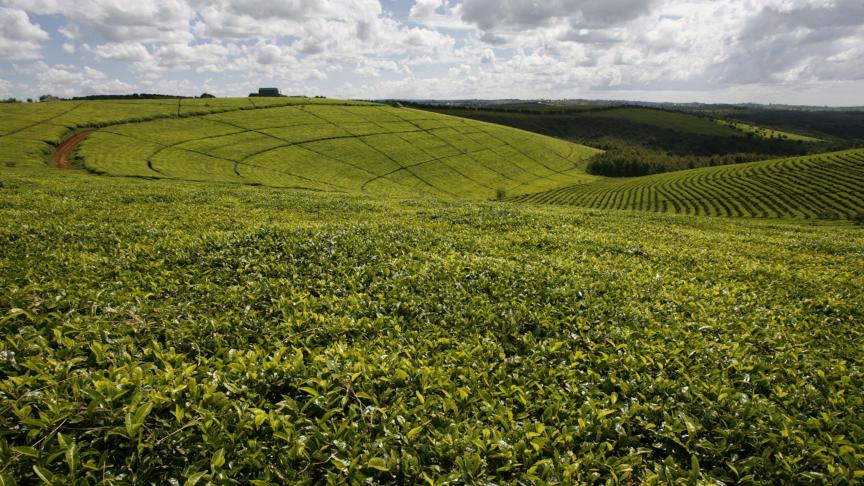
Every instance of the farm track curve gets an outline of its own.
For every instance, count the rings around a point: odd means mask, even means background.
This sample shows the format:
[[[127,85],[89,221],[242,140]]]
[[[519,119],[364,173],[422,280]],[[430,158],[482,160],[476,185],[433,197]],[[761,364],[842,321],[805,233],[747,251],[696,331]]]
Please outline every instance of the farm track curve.
[[[95,129],[87,129],[77,132],[63,140],[56,148],[51,157],[51,166],[58,168],[67,169],[71,168],[69,161],[69,157],[74,150],[81,142],[95,131]]]

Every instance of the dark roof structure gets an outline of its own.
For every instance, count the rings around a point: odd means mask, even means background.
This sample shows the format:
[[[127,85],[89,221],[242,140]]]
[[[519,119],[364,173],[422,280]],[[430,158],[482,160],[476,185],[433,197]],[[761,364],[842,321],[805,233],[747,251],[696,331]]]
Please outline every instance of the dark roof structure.
[[[248,97],[282,97],[286,96],[280,93],[278,88],[259,88],[258,93],[250,93]]]

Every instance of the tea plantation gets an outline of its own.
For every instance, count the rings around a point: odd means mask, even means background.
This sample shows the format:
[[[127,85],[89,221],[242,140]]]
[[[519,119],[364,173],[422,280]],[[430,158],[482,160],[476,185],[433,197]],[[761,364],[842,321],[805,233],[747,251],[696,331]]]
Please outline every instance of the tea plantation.
[[[612,183],[578,171],[591,149],[488,124],[366,103],[279,99],[290,106],[252,106],[248,100],[60,103],[8,108],[22,111],[0,123],[0,484],[594,484],[851,484],[864,480],[864,238],[861,227],[807,210],[816,204],[843,216],[851,210],[830,194],[860,194],[860,152],[647,176],[642,195],[692,191],[690,214],[632,211],[492,200],[500,182],[512,191],[563,186],[564,161],[574,177],[562,196]],[[103,126],[82,145],[72,171],[45,166],[52,147],[76,127]],[[751,212],[698,211],[702,203],[742,192],[752,187]],[[409,161],[442,168],[438,172],[408,170]],[[476,150],[512,155],[483,160]],[[800,193],[788,189],[805,182],[813,187]],[[500,170],[500,178],[481,171],[480,166]],[[676,176],[684,183],[652,183]]]
[[[0,167],[27,166],[42,166],[55,145],[72,130],[87,127],[100,127],[135,121],[139,122],[160,119],[198,116],[220,112],[259,109],[279,106],[319,104],[332,105],[369,105],[365,103],[335,100],[296,98],[227,98],[223,99],[192,99],[156,100],[68,101],[30,104],[8,103],[0,104]]]
[[[105,175],[238,183],[342,192],[363,192],[386,196],[491,199],[500,194],[517,195],[560,187],[578,180],[594,180],[584,171],[587,158],[600,151],[580,145],[501,126],[415,110],[368,103],[299,98],[240,99],[97,102],[67,102],[51,104],[51,108],[0,106],[0,112],[12,110],[1,134],[0,163],[42,166],[45,153],[72,128],[102,127],[81,145],[82,168]]]
[[[853,219],[864,213],[864,148],[809,156],[705,168],[633,178],[611,178],[513,198],[521,201],[550,204],[569,204],[586,207],[642,210],[718,216],[817,219]]]

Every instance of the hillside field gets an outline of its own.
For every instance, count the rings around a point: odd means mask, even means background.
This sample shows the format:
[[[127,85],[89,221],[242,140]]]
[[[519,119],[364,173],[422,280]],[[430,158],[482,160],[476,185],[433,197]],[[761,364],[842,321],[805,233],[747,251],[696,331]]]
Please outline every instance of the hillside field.
[[[584,172],[595,149],[509,127],[376,103],[294,98],[61,102],[0,106],[0,402],[0,485],[15,484],[598,484],[854,484],[864,478],[864,231],[848,221],[864,210],[864,150],[859,149],[629,178],[606,178]],[[68,169],[50,167],[49,158],[58,142],[87,127],[98,128],[79,146]]]
[[[859,149],[810,156],[696,169],[634,178],[605,178],[597,181],[513,198],[519,201],[546,204],[563,204],[606,209],[625,209],[711,216],[851,220],[864,213],[864,149]]]
[[[5,167],[42,166],[55,145],[72,130],[87,127],[102,127],[125,122],[142,121],[203,115],[227,111],[235,111],[300,104],[343,104],[357,105],[363,103],[314,99],[280,98],[262,98],[255,100],[248,98],[223,99],[190,99],[78,101],[64,101],[45,103],[0,103],[0,164]]]
[[[559,187],[577,180],[594,180],[584,171],[586,159],[598,150],[506,127],[414,110],[360,102],[297,98],[256,99],[59,102],[12,108],[28,114],[28,118],[12,118],[2,123],[0,163],[42,165],[47,150],[72,128],[101,127],[81,145],[81,167],[105,175],[237,183],[341,192],[359,192],[398,197],[420,196],[490,200],[500,193],[516,195]]]
[[[821,142],[822,140],[814,137],[766,127],[741,122],[732,120],[717,119],[718,123],[734,128],[748,134],[752,134],[761,138],[778,139],[786,139],[794,141],[813,142]]]

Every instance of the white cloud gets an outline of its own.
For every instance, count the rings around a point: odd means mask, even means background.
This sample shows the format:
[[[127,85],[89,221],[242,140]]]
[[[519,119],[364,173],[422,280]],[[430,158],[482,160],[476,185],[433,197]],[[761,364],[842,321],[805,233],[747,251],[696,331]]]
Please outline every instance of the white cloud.
[[[771,82],[788,83],[798,81],[828,81],[840,79],[864,79],[864,58],[855,55],[864,43],[864,3],[860,0],[836,0],[832,2],[819,1],[801,2],[778,2],[768,4],[747,19],[724,60],[711,67],[710,71],[717,80],[724,83],[756,83]]]
[[[446,5],[445,0],[416,0],[409,13],[410,17],[421,19],[428,18],[436,14],[438,9]]]
[[[146,62],[151,59],[151,55],[145,46],[137,42],[126,42],[122,43],[110,42],[95,47],[92,51],[98,60],[113,60],[131,62]]]
[[[85,66],[79,68],[75,66],[57,65],[51,66],[40,62],[36,67],[37,71],[35,75],[36,84],[34,88],[42,94],[48,93],[56,96],[67,97],[92,94],[109,93],[129,93],[133,92],[133,86],[117,79],[113,79],[101,71]]]
[[[372,76],[377,77],[381,76],[382,72],[398,72],[400,69],[399,65],[394,61],[385,59],[362,59],[354,69],[354,73],[364,76]]]
[[[190,23],[195,16],[195,10],[184,0],[146,0],[132,1],[110,0],[89,0],[84,3],[65,0],[2,0],[4,4],[39,14],[56,14],[63,15],[69,24],[59,31],[70,40],[81,42],[91,34],[97,34],[110,42],[118,42],[133,41],[146,43],[151,42],[187,42],[191,40]]]
[[[27,13],[20,9],[0,7],[0,60],[14,60],[37,59],[41,57],[41,42],[49,40],[49,35],[38,25],[31,23]]]
[[[600,28],[623,23],[648,12],[653,2],[649,0],[581,0],[577,2],[570,0],[464,0],[462,6],[462,19],[486,31],[500,29],[530,29],[547,26],[564,20],[574,28]]]
[[[8,81],[0,78],[0,98],[4,99],[8,98],[12,96],[12,84]]]
[[[462,18],[462,4],[451,0],[416,0],[409,13],[409,17],[414,21],[422,24],[428,27],[437,28],[463,30],[470,30],[474,28],[472,24],[465,22]]]
[[[321,25],[322,21],[346,23],[356,30],[358,24],[372,22],[381,17],[382,12],[380,4],[377,0],[285,0],[281,1],[261,0],[217,0],[215,1],[200,2],[198,13],[199,19],[195,23],[194,33],[202,37],[233,40],[263,38],[272,39],[279,36],[300,37],[308,32],[310,24]]]
[[[385,11],[380,0],[269,0],[89,0],[78,5],[68,0],[0,0],[0,59],[38,60],[45,45],[79,66],[48,66],[38,62],[11,67],[20,79],[37,79],[48,69],[57,69],[56,78],[65,79],[81,92],[97,88],[182,90],[185,95],[201,91],[191,79],[211,78],[208,90],[243,94],[259,83],[287,84],[314,94],[329,86],[326,94],[368,98],[377,96],[464,97],[578,97],[593,93],[615,98],[615,93],[690,93],[773,96],[780,91],[796,96],[813,86],[864,81],[864,1],[853,0],[400,0],[403,18]],[[62,44],[48,44],[49,34],[31,20],[33,14],[61,15],[58,33]],[[15,76],[12,90],[25,85]],[[95,74],[84,65],[100,68]],[[754,87],[776,86],[777,91]]]

